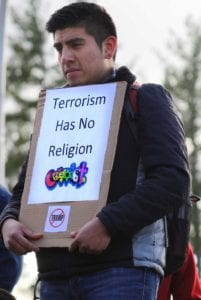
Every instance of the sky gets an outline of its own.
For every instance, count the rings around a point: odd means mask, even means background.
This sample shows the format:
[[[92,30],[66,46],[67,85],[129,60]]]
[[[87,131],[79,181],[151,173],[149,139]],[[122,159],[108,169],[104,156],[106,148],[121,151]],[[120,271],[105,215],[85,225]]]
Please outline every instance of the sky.
[[[184,23],[186,18],[190,15],[201,23],[201,0],[124,0],[100,0],[96,3],[103,5],[111,15],[116,25],[119,39],[119,51],[117,55],[117,65],[132,65],[132,68],[140,81],[147,82],[157,82],[161,83],[163,79],[164,67],[165,63],[170,61],[171,57],[167,49],[167,43],[170,39],[171,35],[171,30],[179,37],[183,38],[185,31]],[[15,295],[21,300],[29,300],[29,295],[25,292],[29,282],[24,279],[32,280],[36,274],[36,270],[34,256],[30,254],[25,259],[25,263],[26,267],[20,280],[14,291]],[[51,13],[69,3],[69,1],[59,0],[42,0],[41,13],[46,23]],[[9,4],[16,6],[18,1],[20,1],[20,8],[27,2],[19,0],[8,0]],[[157,58],[156,51],[165,55],[164,64]],[[50,44],[53,42],[50,37]],[[30,300],[33,298],[30,294]]]

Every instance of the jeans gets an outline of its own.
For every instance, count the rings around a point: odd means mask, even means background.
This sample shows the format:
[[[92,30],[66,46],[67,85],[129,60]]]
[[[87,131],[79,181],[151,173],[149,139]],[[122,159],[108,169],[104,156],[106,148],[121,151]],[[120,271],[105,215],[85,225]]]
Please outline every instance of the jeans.
[[[102,271],[81,276],[75,276],[68,280],[58,281],[48,281],[42,280],[40,290],[40,299],[43,300],[132,300],[155,300],[156,298],[158,287],[160,279],[159,275],[155,272],[146,268],[111,268]]]

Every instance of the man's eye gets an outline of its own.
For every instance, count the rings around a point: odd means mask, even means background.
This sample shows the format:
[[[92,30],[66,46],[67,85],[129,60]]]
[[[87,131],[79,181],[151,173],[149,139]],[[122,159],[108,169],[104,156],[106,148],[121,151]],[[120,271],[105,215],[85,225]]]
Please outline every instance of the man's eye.
[[[83,45],[83,41],[78,40],[76,41],[72,41],[70,45],[73,49],[74,48],[79,47]]]
[[[55,48],[58,53],[60,53],[62,52],[62,47],[58,47],[60,46],[56,47]]]
[[[61,53],[62,49],[62,45],[60,43],[56,43],[55,42],[54,47],[58,53]]]

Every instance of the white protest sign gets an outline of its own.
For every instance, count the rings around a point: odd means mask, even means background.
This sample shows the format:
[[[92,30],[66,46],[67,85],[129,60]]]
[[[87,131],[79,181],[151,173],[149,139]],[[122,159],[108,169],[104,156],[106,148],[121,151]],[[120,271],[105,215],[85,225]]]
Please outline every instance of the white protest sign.
[[[28,204],[34,204],[51,203],[71,201],[91,201],[99,199],[100,187],[105,154],[107,147],[108,137],[114,102],[116,90],[116,83],[111,83],[58,89],[50,89],[46,91],[46,97],[39,135],[36,148],[36,152],[28,200]]]

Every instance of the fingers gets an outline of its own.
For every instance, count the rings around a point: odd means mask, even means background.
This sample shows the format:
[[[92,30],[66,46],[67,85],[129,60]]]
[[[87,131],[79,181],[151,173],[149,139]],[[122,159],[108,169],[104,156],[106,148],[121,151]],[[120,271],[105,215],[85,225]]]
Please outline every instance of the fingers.
[[[80,242],[79,240],[74,240],[76,241],[73,241],[69,248],[69,252],[71,253],[77,250],[78,251],[81,253],[96,255],[100,254],[102,251],[103,250],[95,249],[91,249],[85,245]]]
[[[31,251],[38,251],[39,249],[33,242],[43,237],[43,233],[35,233],[27,228],[21,223],[15,220],[11,219],[7,219],[3,224],[2,232],[5,245],[8,249],[18,254],[24,254]]]
[[[22,247],[24,253],[30,252],[33,251],[37,252],[39,251],[39,247],[35,245],[32,241],[40,239],[37,237],[40,237],[41,239],[42,235],[40,234],[32,234],[32,238],[31,239],[26,237],[26,235],[24,236],[20,236],[18,240],[18,244],[21,248]]]
[[[33,250],[30,250],[30,247],[27,247],[29,246],[23,243],[21,243],[17,241],[12,241],[7,248],[11,251],[15,252],[16,254],[21,255],[25,254],[31,251]]]
[[[96,216],[95,218],[94,218],[88,222],[77,231],[71,232],[71,236],[73,239],[73,241],[69,249],[70,253],[77,250],[81,253],[94,254],[99,254],[107,248],[110,242],[111,238],[106,228],[102,223]]]
[[[18,254],[24,254],[33,251],[39,251],[39,248],[29,240],[24,235],[18,234],[19,235],[14,235],[8,239],[6,245],[8,249]]]
[[[30,230],[26,228],[25,228],[24,232],[24,236],[31,240],[35,241],[40,239],[44,236],[43,235],[42,233],[37,233]]]
[[[71,253],[78,249],[78,241],[76,240],[74,240],[71,244],[69,248],[69,252]],[[77,236],[78,232],[79,231],[74,231],[70,233],[71,238],[73,238],[73,239]]]
[[[74,238],[75,238],[78,232],[76,231],[72,231],[70,234],[71,237]]]
[[[91,254],[95,254],[96,255],[101,253],[102,252],[98,249],[95,249],[89,245],[87,245],[86,241],[82,240],[83,239],[79,236],[78,232],[71,232],[71,237],[74,238],[74,239],[69,248],[69,252],[71,253],[75,251],[79,251],[81,253]]]
[[[76,240],[72,242],[69,248],[69,252],[71,253],[79,249],[79,245],[77,240]]]

